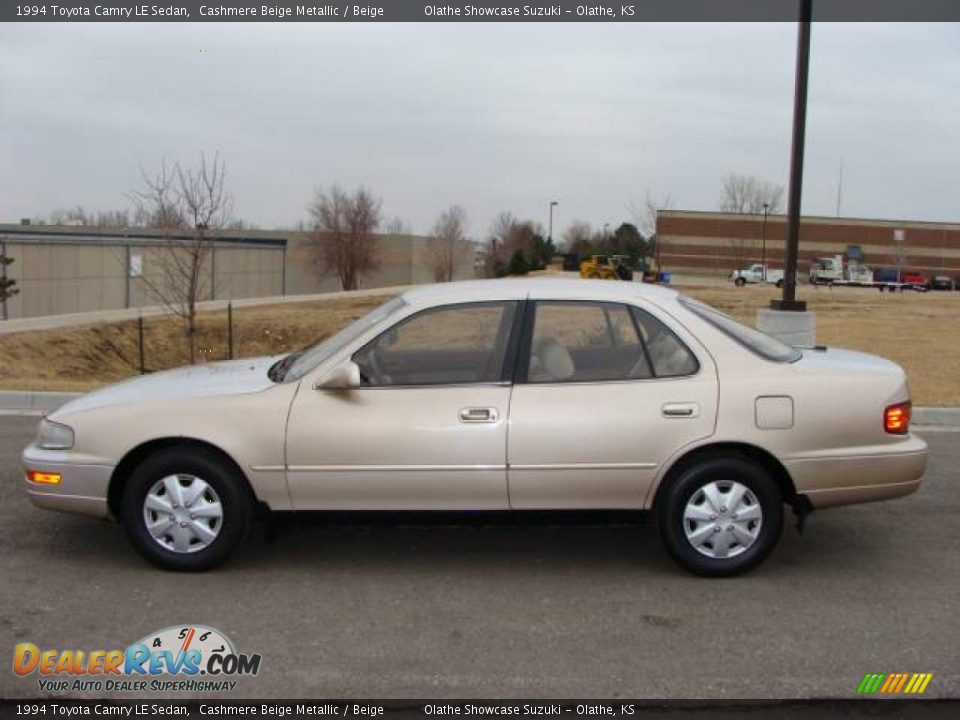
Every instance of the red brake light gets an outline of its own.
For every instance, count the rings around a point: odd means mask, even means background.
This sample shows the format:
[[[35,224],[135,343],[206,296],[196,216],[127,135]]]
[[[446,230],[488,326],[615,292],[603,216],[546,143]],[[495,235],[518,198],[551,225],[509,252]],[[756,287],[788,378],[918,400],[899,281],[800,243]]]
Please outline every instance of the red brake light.
[[[896,434],[907,434],[909,431],[909,425],[911,417],[911,402],[905,402],[892,405],[887,407],[884,412],[884,428],[887,433]]]

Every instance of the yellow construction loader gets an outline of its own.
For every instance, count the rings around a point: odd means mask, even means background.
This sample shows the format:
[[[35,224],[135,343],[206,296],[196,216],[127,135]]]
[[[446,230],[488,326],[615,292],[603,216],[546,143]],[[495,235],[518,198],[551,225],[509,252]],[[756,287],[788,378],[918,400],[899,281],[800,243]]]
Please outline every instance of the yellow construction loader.
[[[633,271],[630,266],[630,260],[627,256],[615,255],[611,256],[605,255],[594,255],[580,263],[580,278],[622,280],[631,281],[633,277]]]

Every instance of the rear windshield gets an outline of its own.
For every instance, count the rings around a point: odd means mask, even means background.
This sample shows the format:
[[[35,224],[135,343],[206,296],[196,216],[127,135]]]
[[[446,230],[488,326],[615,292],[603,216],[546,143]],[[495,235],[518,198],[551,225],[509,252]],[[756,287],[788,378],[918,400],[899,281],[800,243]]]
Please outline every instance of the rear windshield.
[[[794,362],[802,357],[802,353],[798,349],[783,342],[763,332],[738,322],[729,316],[705,304],[686,296],[682,296],[679,301],[687,308],[751,351],[771,361],[787,363]]]

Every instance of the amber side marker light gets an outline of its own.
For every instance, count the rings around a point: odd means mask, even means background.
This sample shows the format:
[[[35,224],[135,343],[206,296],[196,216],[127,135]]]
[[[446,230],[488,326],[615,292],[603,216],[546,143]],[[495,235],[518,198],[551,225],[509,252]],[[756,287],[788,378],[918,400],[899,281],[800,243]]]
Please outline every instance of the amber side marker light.
[[[56,485],[60,483],[61,479],[61,475],[58,473],[53,473],[30,470],[27,473],[27,477],[30,482],[41,484]]]
[[[911,402],[905,402],[892,405],[887,407],[884,412],[884,428],[887,433],[896,434],[907,434],[909,431],[909,425],[911,417]]]

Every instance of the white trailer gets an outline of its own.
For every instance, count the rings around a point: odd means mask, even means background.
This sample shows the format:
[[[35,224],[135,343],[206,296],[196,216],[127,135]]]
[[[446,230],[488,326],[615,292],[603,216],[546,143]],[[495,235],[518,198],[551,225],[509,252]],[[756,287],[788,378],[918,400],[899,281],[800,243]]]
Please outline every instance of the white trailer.
[[[831,257],[818,257],[811,264],[809,274],[809,280],[811,284],[819,284],[869,287],[874,285],[874,274],[869,267],[855,263],[845,263],[843,256],[839,254]]]

